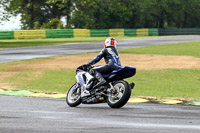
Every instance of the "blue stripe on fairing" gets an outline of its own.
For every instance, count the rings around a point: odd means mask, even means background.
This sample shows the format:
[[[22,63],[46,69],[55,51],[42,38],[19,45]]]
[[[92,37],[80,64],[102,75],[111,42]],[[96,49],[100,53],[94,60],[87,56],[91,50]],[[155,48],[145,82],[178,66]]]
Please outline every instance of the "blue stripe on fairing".
[[[131,72],[132,73],[125,73],[125,78],[131,77],[131,76],[135,75],[136,69],[135,67],[131,67],[126,66],[122,67],[118,67],[120,68],[117,70],[112,71],[111,73],[107,75],[103,75],[104,78],[106,78],[112,75],[120,73],[120,71],[126,70],[124,71],[130,70],[131,70]],[[127,71],[129,72],[130,72],[130,71]]]

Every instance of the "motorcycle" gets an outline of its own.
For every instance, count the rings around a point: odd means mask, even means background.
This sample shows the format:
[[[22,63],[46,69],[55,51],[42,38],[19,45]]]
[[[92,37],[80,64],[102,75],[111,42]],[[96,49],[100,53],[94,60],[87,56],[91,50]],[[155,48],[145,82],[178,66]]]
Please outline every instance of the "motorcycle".
[[[103,77],[107,82],[105,85],[100,86],[94,89],[95,85],[99,82],[91,75],[90,75],[88,71],[93,67],[91,66],[86,66],[88,67],[82,65],[76,69],[76,77],[77,81],[69,90],[67,94],[66,99],[67,104],[71,107],[75,107],[81,104],[91,104],[102,103],[106,103],[112,108],[120,108],[125,105],[128,101],[131,95],[131,91],[134,87],[135,86],[134,82],[129,84],[126,80],[125,82],[124,79],[134,76],[136,73],[136,69],[135,67],[131,67],[125,66],[126,67],[121,67],[117,70],[111,72],[111,73],[102,75]],[[87,88],[91,88],[89,89],[90,95],[88,96],[82,97],[80,92]]]

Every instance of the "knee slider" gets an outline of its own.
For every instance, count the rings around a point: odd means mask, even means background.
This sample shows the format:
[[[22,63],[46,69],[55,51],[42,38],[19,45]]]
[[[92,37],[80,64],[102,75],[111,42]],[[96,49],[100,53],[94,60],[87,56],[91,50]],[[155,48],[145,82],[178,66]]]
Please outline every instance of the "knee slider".
[[[91,69],[89,70],[89,74],[90,74],[94,76],[95,74],[95,70]]]

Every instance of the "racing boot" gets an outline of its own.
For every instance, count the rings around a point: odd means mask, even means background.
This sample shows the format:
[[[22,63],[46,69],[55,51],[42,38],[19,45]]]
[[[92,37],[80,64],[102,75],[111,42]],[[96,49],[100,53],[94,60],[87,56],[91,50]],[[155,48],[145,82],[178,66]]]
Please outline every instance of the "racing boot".
[[[95,88],[97,88],[101,86],[106,84],[106,80],[102,77],[101,73],[96,72],[98,73],[95,74],[95,78],[99,81],[94,87]]]
[[[86,86],[86,90],[91,90],[93,86],[93,82],[95,81],[95,78],[92,78],[88,83]]]

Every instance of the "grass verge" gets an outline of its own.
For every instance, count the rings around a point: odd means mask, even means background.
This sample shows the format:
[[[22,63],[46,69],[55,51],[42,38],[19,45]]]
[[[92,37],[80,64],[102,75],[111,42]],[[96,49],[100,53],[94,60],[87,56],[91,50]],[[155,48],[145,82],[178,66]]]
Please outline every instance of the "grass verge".
[[[132,96],[146,96],[167,97],[171,97],[194,98],[200,98],[200,69],[165,69],[163,70],[138,70],[136,76],[135,76],[126,80],[129,82],[134,82],[136,85],[134,91],[132,91]],[[24,71],[6,79],[5,78],[6,82],[14,86],[18,89],[22,89],[38,91],[51,92],[57,92],[66,93],[71,86],[76,81],[75,76],[75,70],[44,70],[42,71]]]
[[[200,69],[162,69],[158,70],[138,70],[136,76],[135,76],[126,80],[130,82],[135,82],[136,86],[133,92],[132,91],[132,96],[145,96],[168,97],[172,97],[193,98],[200,99]],[[9,63],[0,64],[0,87],[5,85],[6,86],[10,86],[17,89],[22,89],[39,91],[50,92],[59,92],[66,93],[71,86],[76,81],[75,76],[75,70],[61,70],[63,69],[57,70],[28,70],[18,69],[16,70],[14,66],[21,63],[28,63],[36,62],[42,60],[47,60],[51,61],[51,58],[43,58],[39,59],[35,59],[31,60],[20,61]],[[192,42],[188,43],[170,44],[156,46],[152,46],[141,48],[132,49],[120,50],[119,49],[120,53],[149,54],[153,54],[176,55],[186,55],[200,57],[200,42]]]
[[[177,43],[173,44],[169,44],[153,46],[148,46],[146,47],[136,48],[125,49],[117,50],[121,53],[139,54],[150,54],[167,55],[180,55],[191,56],[200,57],[200,41],[196,41],[196,42]]]
[[[127,80],[130,82],[135,80],[136,86],[135,90],[132,93],[132,95],[137,96],[147,96],[166,97],[172,97],[191,98],[200,98],[200,70],[198,69],[164,69],[162,70],[141,70],[137,71],[137,75],[134,77]]]
[[[42,71],[26,71],[19,73],[12,77],[7,79],[7,81],[8,81],[16,87],[16,89],[39,91],[46,92],[58,92],[63,93],[67,92],[70,87],[75,83],[75,71],[73,70],[46,70]]]

